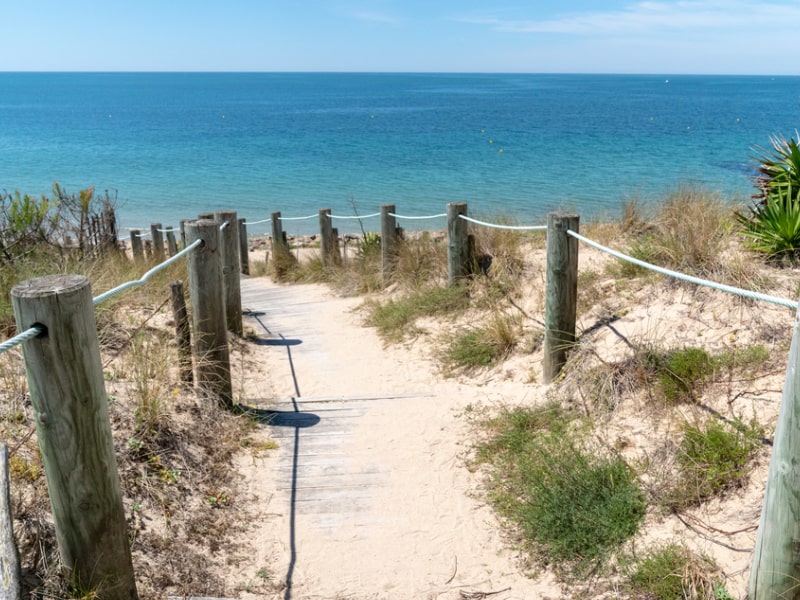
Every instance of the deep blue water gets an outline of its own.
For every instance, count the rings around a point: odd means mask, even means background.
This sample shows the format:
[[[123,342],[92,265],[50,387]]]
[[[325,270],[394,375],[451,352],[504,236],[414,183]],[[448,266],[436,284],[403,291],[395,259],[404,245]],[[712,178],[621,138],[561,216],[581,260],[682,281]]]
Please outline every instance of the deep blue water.
[[[570,207],[586,217],[615,215],[623,198],[657,199],[682,184],[699,184],[737,200],[746,200],[752,192],[748,172],[754,145],[767,146],[771,135],[793,136],[800,123],[800,77],[709,76],[426,74],[196,74],[0,73],[0,189],[38,195],[49,192],[55,180],[72,192],[89,186],[118,193],[122,226],[146,226],[156,221],[169,225],[207,210],[234,209],[253,222],[279,209],[284,216],[309,215],[329,206],[334,214],[373,213],[384,203],[394,203],[401,214],[433,214],[443,212],[448,201],[468,201],[471,214],[511,216],[524,223],[541,222],[546,211]],[[315,229],[315,221],[293,223],[287,231]],[[347,230],[353,222],[339,222],[340,229]]]

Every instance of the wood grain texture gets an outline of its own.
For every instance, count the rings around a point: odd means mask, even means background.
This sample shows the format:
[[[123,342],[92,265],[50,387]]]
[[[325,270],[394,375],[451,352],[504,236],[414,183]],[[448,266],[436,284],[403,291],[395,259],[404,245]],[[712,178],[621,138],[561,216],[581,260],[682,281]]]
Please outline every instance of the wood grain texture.
[[[775,433],[760,522],[750,574],[748,596],[752,600],[764,600],[777,598],[800,599],[800,459],[800,364],[800,314],[795,319],[793,336],[786,373],[782,401]]]
[[[193,336],[193,351],[197,386],[225,407],[231,406],[233,401],[225,306],[223,294],[222,253],[219,236],[219,222],[211,220],[199,220],[185,223],[187,242],[190,246],[196,240],[202,240],[203,244],[187,255]]]
[[[99,591],[100,598],[125,599],[137,598],[108,412],[92,297],[88,279],[77,275],[56,275],[27,280],[12,289],[12,299],[18,326],[22,331],[36,324],[45,328],[45,334],[22,345],[31,398],[62,562],[82,589]]]
[[[220,224],[227,223],[229,224],[220,231],[220,244],[222,264],[223,293],[224,297],[227,327],[229,331],[239,336],[243,334],[241,302],[239,246],[239,230],[237,213],[233,211],[216,211],[215,218]]]
[[[549,213],[548,218],[547,244],[546,290],[545,331],[543,371],[544,383],[550,383],[558,375],[566,362],[568,353],[575,342],[577,296],[578,240],[566,234],[568,229],[578,233],[579,216],[571,213]]]
[[[460,215],[467,216],[467,203],[448,203],[447,208],[448,270],[448,283],[451,287],[469,275],[469,247],[468,224]]]
[[[13,523],[10,493],[10,486],[8,456],[8,447],[4,444],[0,444],[0,600],[21,600],[21,578],[19,556],[13,533]]]

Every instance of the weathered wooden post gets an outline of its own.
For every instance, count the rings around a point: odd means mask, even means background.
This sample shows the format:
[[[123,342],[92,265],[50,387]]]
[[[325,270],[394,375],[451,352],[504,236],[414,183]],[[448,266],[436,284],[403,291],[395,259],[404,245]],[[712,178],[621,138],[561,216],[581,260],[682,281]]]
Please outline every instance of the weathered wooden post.
[[[181,249],[187,248],[186,239],[185,225],[189,220],[187,219],[183,219],[179,221],[180,234],[181,242]]]
[[[168,251],[170,256],[175,256],[178,252],[177,243],[175,235],[175,229],[171,226],[166,227],[166,236]]]
[[[282,278],[290,267],[293,265],[294,259],[286,239],[286,235],[282,228],[281,212],[273,212],[271,215],[271,227],[272,243],[273,263],[275,274],[278,279]]]
[[[800,455],[800,312],[795,318],[793,336],[788,361],[779,415],[775,433],[760,521],[749,578],[748,595],[749,600],[764,600],[778,598],[797,598],[800,594],[800,487],[800,463],[797,459]]]
[[[96,590],[101,599],[137,599],[129,542],[109,419],[92,297],[88,279],[78,275],[51,275],[26,281],[14,287],[11,293],[18,330],[23,332],[36,324],[45,330],[40,336],[23,344],[23,350],[30,393],[61,558],[73,581],[82,590]]]
[[[144,262],[144,250],[142,242],[141,234],[140,230],[132,229],[130,232],[130,237],[132,254],[134,261],[139,262]]]
[[[8,447],[4,444],[0,444],[0,600],[20,600],[22,595],[19,555],[13,532],[13,520],[10,493],[10,485],[8,455]]]
[[[247,231],[246,220],[243,218],[238,218],[238,225],[239,252],[240,256],[240,270],[242,274],[248,275],[250,274],[249,263],[249,252]]]
[[[187,254],[193,333],[193,352],[196,368],[197,385],[203,391],[215,397],[222,407],[231,407],[233,400],[224,296],[223,292],[222,251],[220,244],[219,222],[205,219],[186,223],[187,242],[190,246],[196,240],[202,240],[202,245]]]
[[[329,208],[319,209],[320,244],[321,243],[320,249],[322,261],[324,266],[330,266],[334,264],[339,264],[340,260],[337,249],[332,225],[331,212]]]
[[[578,240],[567,234],[568,229],[578,233],[579,218],[577,214],[556,212],[548,214],[546,284],[545,330],[544,346],[543,377],[545,383],[550,383],[560,372],[566,362],[569,349],[574,345],[576,338],[577,286],[578,258]]]
[[[171,294],[171,301],[177,346],[179,359],[178,361],[180,378],[182,382],[189,384],[193,383],[191,344],[191,339],[187,308],[186,307],[183,281],[177,280],[170,284]]]
[[[150,226],[151,237],[153,250],[153,257],[156,263],[163,262],[165,258],[163,234],[161,230],[162,228],[162,223],[155,223]]]
[[[447,208],[448,259],[448,285],[453,286],[469,274],[470,257],[469,252],[468,225],[467,221],[461,218],[461,215],[467,216],[467,203],[448,203]]]
[[[394,271],[397,258],[397,230],[396,219],[394,215],[396,208],[394,204],[386,204],[380,206],[381,236],[381,259],[383,279],[385,285]]]
[[[243,336],[243,322],[241,300],[240,267],[239,256],[239,233],[237,213],[233,211],[217,211],[214,218],[222,224],[228,223],[221,231],[221,241],[223,272],[223,291],[225,298],[225,307],[228,330],[239,336]]]

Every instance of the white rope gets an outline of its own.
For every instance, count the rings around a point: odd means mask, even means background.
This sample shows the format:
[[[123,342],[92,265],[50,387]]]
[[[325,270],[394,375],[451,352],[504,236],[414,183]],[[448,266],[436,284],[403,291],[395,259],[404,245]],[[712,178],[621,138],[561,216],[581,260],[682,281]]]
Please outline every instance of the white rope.
[[[687,282],[751,299],[758,300],[794,309],[798,309],[798,302],[794,301],[718,283],[663,268],[626,255],[597,243],[568,229],[567,234],[599,250],[615,257],[661,274]]]
[[[122,292],[128,289],[142,285],[152,276],[178,260],[203,243],[203,240],[197,239],[183,250],[146,272],[140,279],[127,282],[120,285],[98,296],[93,299],[93,304],[97,305]]]
[[[359,216],[360,215],[348,216],[342,216],[330,214],[328,218],[335,219],[360,219],[371,218],[376,217],[382,214],[380,212],[367,215],[363,215]]]
[[[27,341],[36,337],[42,333],[43,328],[39,326],[35,326],[1,343],[0,344],[0,355]]]
[[[261,220],[252,222],[247,221],[243,224],[247,226],[262,224],[267,222],[271,222],[271,219],[265,219]]]
[[[507,230],[525,230],[529,231],[540,230],[547,230],[547,225],[529,226],[519,226],[495,224],[481,221],[469,217],[465,215],[459,215],[459,217],[471,223],[491,228]]]
[[[229,226],[231,222],[229,221],[225,221],[219,226],[219,230],[222,231]]]
[[[173,229],[171,226],[164,229],[158,229],[156,230],[160,232],[163,233],[175,232],[176,231],[174,227]]]
[[[280,221],[284,221],[305,220],[314,218],[318,217],[318,214],[314,214],[309,216],[301,217],[280,217]]]
[[[438,215],[420,216],[411,216],[401,215],[393,213],[387,213],[391,216],[400,219],[417,220],[434,219],[448,216],[447,213],[437,214]]]
[[[151,233],[150,232],[140,233],[134,234],[137,238],[145,238],[150,237]]]

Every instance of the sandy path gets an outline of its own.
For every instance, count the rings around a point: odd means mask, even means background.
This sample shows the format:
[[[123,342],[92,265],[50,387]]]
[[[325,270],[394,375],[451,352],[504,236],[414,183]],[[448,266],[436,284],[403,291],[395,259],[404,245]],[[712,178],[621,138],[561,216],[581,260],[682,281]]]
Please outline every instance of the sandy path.
[[[558,596],[558,588],[551,582],[523,577],[514,554],[506,549],[491,510],[468,494],[476,483],[463,464],[469,427],[459,415],[467,404],[502,397],[502,389],[474,388],[452,382],[439,382],[429,362],[403,348],[385,348],[372,330],[360,326],[360,316],[352,311],[362,301],[334,297],[326,287],[313,285],[281,287],[261,278],[242,281],[243,307],[252,311],[245,324],[261,338],[255,359],[267,375],[246,392],[253,405],[278,411],[268,429],[281,446],[265,458],[243,460],[250,494],[261,502],[259,525],[253,530],[257,551],[241,578],[245,579],[260,567],[268,570],[277,590],[288,580],[289,586],[268,597],[300,600],[313,598],[382,599],[457,599],[463,592],[504,592],[490,596],[497,600]]]

